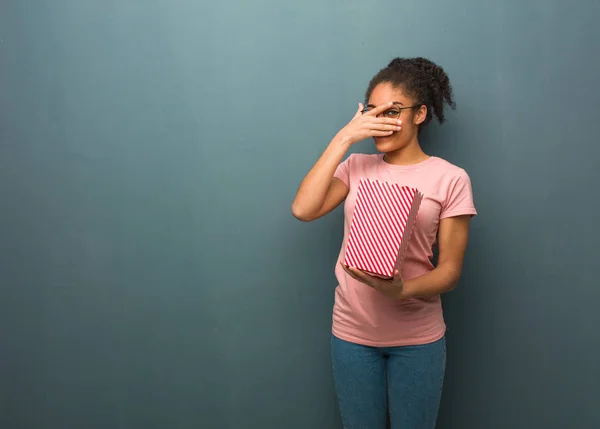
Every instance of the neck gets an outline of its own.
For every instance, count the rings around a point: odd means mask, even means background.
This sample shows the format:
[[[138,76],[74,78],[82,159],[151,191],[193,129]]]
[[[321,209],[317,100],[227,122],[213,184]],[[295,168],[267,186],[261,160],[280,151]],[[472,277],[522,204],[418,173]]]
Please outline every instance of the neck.
[[[421,162],[429,158],[429,156],[422,149],[416,137],[411,143],[404,147],[394,151],[386,153],[383,158],[386,163],[397,165],[409,165]]]

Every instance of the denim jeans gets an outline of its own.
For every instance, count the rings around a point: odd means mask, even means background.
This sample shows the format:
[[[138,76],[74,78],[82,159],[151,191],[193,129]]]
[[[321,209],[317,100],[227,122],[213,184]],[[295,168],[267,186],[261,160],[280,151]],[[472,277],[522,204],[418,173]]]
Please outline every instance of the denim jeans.
[[[392,429],[434,429],[440,402],[446,363],[446,350],[445,337],[433,343],[423,345],[392,347],[372,347],[351,343],[332,336],[332,361],[335,385],[344,429],[386,429],[388,414]]]

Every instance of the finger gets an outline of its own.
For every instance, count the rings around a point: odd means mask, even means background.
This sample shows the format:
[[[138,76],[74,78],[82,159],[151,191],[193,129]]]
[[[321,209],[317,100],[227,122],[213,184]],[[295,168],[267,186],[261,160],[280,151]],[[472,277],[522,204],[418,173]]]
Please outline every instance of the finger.
[[[368,124],[368,128],[372,130],[385,131],[399,131],[401,130],[401,126],[396,124],[397,125],[379,124]]]
[[[379,286],[379,285],[376,278],[362,271],[352,267],[349,267],[356,279],[366,284],[371,287],[376,288]]]
[[[376,116],[393,106],[393,102],[388,102],[390,103],[383,104],[372,109],[366,113],[365,114],[365,115],[372,116]]]
[[[358,104],[358,109],[354,117],[354,118],[358,118],[358,117],[362,116],[362,112],[364,108],[364,105],[361,103]]]
[[[349,271],[349,267],[343,263],[341,261],[340,264],[344,270],[345,271],[350,274],[352,273]]]
[[[389,118],[385,117],[370,117],[366,119],[368,123],[377,124],[400,125],[403,123],[400,119]]]
[[[354,278],[361,281],[366,282],[372,283],[378,280],[374,277],[370,275],[359,269],[342,264],[342,266],[346,272],[347,272]]]
[[[371,130],[369,134],[373,137],[381,137],[393,135],[394,131],[379,131]]]
[[[357,279],[357,277],[356,275],[350,267],[343,264],[342,265],[343,269],[352,277],[356,279]]]
[[[394,125],[399,124],[397,125],[402,125],[402,120],[397,118],[390,118],[383,116],[385,117],[380,118],[376,117],[374,118],[368,117],[367,120],[375,124],[387,124]]]
[[[342,265],[343,269],[353,278],[356,280],[364,283],[364,279],[359,275],[360,271],[355,269],[352,267],[347,266],[343,264]]]

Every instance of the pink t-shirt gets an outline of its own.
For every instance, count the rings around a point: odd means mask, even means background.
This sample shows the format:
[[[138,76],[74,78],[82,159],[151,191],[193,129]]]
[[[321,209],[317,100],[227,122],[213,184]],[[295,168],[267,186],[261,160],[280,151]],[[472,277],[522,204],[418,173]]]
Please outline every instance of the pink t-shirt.
[[[344,340],[371,346],[391,346],[424,344],[438,340],[445,334],[446,327],[443,316],[440,296],[422,299],[393,300],[347,275],[339,263],[343,258],[356,198],[357,187],[361,177],[392,182],[416,188],[425,195],[418,213],[414,231],[409,243],[402,268],[402,275],[405,280],[422,275],[433,269],[432,259],[440,219],[461,215],[476,215],[470,179],[465,170],[437,157],[431,157],[421,163],[410,165],[391,165],[383,160],[383,154],[352,154],[339,165],[334,176],[344,182],[349,190],[344,206],[344,238],[335,271],[339,283],[336,289],[332,329],[334,335]]]

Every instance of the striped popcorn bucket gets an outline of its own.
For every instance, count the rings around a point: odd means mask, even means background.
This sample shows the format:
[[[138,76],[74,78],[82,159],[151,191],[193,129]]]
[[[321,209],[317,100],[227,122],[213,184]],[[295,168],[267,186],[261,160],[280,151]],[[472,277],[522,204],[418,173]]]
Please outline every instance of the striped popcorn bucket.
[[[392,278],[395,269],[400,269],[408,243],[410,239],[423,196],[417,189],[393,183],[361,178],[358,186],[356,202],[351,221],[350,230],[344,257],[344,264],[383,278]]]

